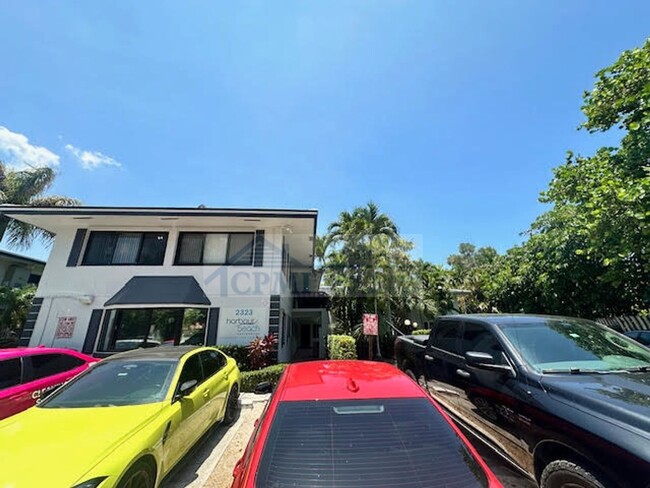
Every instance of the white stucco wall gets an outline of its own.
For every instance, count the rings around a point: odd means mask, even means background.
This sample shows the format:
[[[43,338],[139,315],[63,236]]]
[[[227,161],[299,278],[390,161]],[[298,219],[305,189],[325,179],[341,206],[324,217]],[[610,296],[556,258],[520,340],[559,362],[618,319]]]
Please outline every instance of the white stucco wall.
[[[81,349],[93,309],[105,309],[104,303],[112,297],[134,276],[193,276],[210,300],[212,308],[220,308],[218,344],[222,340],[232,343],[232,337],[226,337],[228,328],[226,321],[234,316],[236,308],[252,308],[260,319],[261,335],[268,333],[269,300],[271,295],[280,295],[282,306],[286,313],[291,314],[291,292],[281,270],[281,254],[282,232],[276,228],[265,229],[264,265],[260,267],[248,266],[174,266],[174,260],[179,233],[186,229],[180,228],[153,227],[144,229],[122,228],[117,226],[110,229],[103,228],[98,230],[121,230],[130,231],[141,230],[149,232],[164,231],[169,233],[166,253],[163,266],[66,266],[76,232],[76,228],[63,228],[57,234],[37,292],[37,297],[43,297],[43,303],[30,342],[30,346],[43,345]],[[73,337],[69,339],[54,339],[59,317],[77,317]],[[226,228],[192,229],[191,231],[230,231]]]

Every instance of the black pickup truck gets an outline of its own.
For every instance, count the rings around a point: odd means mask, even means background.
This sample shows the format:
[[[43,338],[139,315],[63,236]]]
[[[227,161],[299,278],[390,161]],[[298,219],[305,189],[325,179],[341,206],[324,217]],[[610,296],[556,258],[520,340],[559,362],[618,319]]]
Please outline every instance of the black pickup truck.
[[[608,328],[587,320],[561,317],[521,315],[461,315],[442,317],[435,322],[429,336],[405,336],[397,338],[395,346],[397,365],[422,385],[450,414],[459,425],[531,477],[543,488],[650,488],[650,349]]]

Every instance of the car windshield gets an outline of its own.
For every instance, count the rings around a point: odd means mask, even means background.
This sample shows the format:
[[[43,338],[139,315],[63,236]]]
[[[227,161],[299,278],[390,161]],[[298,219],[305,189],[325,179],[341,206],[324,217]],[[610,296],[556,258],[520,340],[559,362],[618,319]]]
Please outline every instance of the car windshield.
[[[500,326],[502,331],[527,362],[539,372],[586,372],[593,371],[602,372],[640,368],[650,366],[650,351],[634,341],[607,328],[586,320],[566,319],[548,319],[541,321],[537,320],[529,323],[514,323]]]
[[[280,402],[264,449],[256,480],[256,488],[310,487],[365,488],[396,486],[404,488],[423,488],[431,486],[432,480],[439,486],[451,488],[488,487],[485,473],[450,426],[428,399],[424,398],[322,401]]]
[[[169,388],[177,363],[173,361],[147,360],[128,361],[123,359],[96,364],[86,373],[56,393],[39,405],[42,408],[76,408],[138,405],[159,402],[164,399]]]

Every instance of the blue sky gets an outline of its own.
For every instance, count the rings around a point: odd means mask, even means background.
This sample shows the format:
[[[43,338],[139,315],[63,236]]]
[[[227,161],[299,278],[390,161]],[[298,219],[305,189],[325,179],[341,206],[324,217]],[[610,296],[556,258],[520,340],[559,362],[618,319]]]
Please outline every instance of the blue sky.
[[[584,154],[616,141],[614,135],[592,135],[575,129],[582,120],[581,93],[592,86],[594,73],[614,61],[621,51],[640,45],[649,34],[650,2],[590,0],[555,1],[313,1],[49,2],[2,2],[0,40],[0,127],[0,157],[18,167],[27,159],[57,166],[59,174],[52,192],[77,197],[89,205],[179,206],[319,208],[321,231],[341,211],[372,200],[396,220],[402,233],[418,241],[417,254],[440,264],[463,240],[503,250],[521,241],[520,234],[544,208],[536,199],[569,149]],[[48,251],[36,245],[26,253],[44,258]]]

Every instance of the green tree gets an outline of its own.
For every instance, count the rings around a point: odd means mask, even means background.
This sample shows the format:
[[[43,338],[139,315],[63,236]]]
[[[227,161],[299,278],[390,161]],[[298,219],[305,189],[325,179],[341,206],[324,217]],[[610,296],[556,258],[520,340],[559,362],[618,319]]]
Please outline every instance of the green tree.
[[[19,171],[8,168],[4,163],[0,162],[0,203],[5,204],[40,207],[51,206],[72,206],[81,204],[78,200],[68,197],[43,194],[53,185],[56,174],[52,168],[43,167]],[[22,248],[29,247],[35,238],[40,238],[47,242],[53,237],[49,232],[19,221],[0,216],[0,239],[7,237],[9,245]]]
[[[528,239],[499,258],[485,289],[487,297],[501,310],[552,313],[591,317],[642,313],[650,308],[650,40],[643,47],[624,52],[615,63],[597,73],[594,88],[584,94],[583,110],[587,120],[580,126],[590,132],[606,131],[616,127],[623,132],[619,147],[603,147],[590,157],[569,153],[564,164],[555,169],[553,178],[540,200],[552,208],[536,219],[527,233]]]
[[[22,288],[0,287],[0,344],[7,343],[12,343],[18,338],[18,334],[25,323],[29,308],[37,288],[33,285],[29,285]]]
[[[440,267],[421,261],[413,261],[410,255],[413,248],[413,243],[400,237],[396,224],[388,216],[380,212],[376,205],[370,203],[351,212],[343,211],[337,220],[329,226],[329,233],[323,241],[331,243],[326,254],[318,251],[320,246],[317,241],[317,255],[322,256],[326,284],[332,287],[332,311],[337,323],[339,332],[361,336],[362,313],[378,312],[380,319],[380,335],[385,338],[385,348],[390,346],[393,331],[402,327],[406,318],[422,321],[432,319],[441,311],[447,311],[449,304],[448,273]]]
[[[448,257],[447,262],[450,268],[450,276],[453,287],[465,290],[469,290],[470,294],[459,298],[459,303],[461,311],[470,313],[491,311],[495,308],[487,293],[487,289],[499,257],[497,251],[490,246],[478,248],[470,243],[460,243],[459,252]]]

